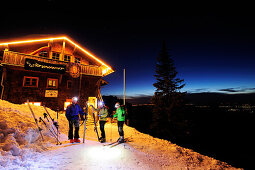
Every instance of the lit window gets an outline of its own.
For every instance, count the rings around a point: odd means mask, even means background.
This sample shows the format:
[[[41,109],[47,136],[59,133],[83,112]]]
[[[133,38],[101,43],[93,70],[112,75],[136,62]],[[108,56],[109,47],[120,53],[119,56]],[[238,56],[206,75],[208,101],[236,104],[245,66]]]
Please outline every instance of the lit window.
[[[60,54],[56,52],[53,52],[52,55],[52,59],[54,59],[59,60]]]
[[[73,81],[69,80],[67,82],[67,89],[71,89],[72,87],[72,82]]]
[[[30,105],[41,106],[41,102],[29,102]],[[27,105],[29,103],[26,102],[23,104]]]
[[[40,51],[39,54],[40,57],[48,57],[48,52],[46,51]]]
[[[65,102],[64,105],[64,110],[66,110],[66,108],[72,103],[70,102]]]
[[[77,57],[75,57],[75,63],[79,63],[80,64],[81,63],[81,59]]]
[[[39,78],[37,77],[30,77],[24,76],[23,83],[23,87],[38,87]]]
[[[41,106],[41,102],[34,102],[33,104],[36,106]]]
[[[67,107],[71,104],[72,100],[73,99],[66,99],[66,101],[64,103],[64,109],[65,111]]]
[[[64,61],[70,62],[71,56],[69,55],[64,55]]]
[[[54,79],[48,78],[47,83],[47,88],[57,88],[58,86],[58,79]]]

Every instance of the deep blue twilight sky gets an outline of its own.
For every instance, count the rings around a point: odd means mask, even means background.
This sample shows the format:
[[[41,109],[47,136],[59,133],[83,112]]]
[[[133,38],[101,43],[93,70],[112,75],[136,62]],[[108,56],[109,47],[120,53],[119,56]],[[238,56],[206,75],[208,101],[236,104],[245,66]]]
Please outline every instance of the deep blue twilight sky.
[[[185,80],[186,85],[183,91],[192,92],[221,92],[226,93],[255,92],[255,69],[254,65],[255,61],[255,42],[254,25],[250,22],[249,18],[237,17],[192,17],[184,16],[184,17],[150,18],[139,20],[140,19],[118,21],[118,24],[110,24],[106,26],[101,34],[107,36],[106,40],[101,40],[101,44],[96,48],[103,50],[101,56],[104,56],[111,65],[117,69],[115,73],[104,78],[109,81],[109,85],[102,88],[102,94],[109,95],[119,95],[123,94],[123,76],[122,69],[126,68],[126,95],[131,96],[153,95],[155,89],[152,84],[155,82],[154,75],[156,57],[161,49],[162,41],[166,40],[169,52],[173,57],[178,72],[178,76]],[[110,37],[113,33],[115,37]]]
[[[123,95],[123,68],[126,68],[126,96],[136,96],[153,95],[154,91],[153,83],[155,82],[154,75],[156,57],[161,49],[162,41],[165,40],[169,49],[169,53],[173,57],[177,71],[179,72],[178,77],[183,78],[186,84],[182,91],[193,92],[221,92],[225,93],[254,92],[255,88],[255,25],[252,17],[197,16],[157,16],[129,17],[111,16],[92,17],[87,14],[79,13],[75,16],[67,14],[62,20],[54,13],[46,17],[44,16],[50,12],[46,11],[37,13],[37,18],[40,18],[40,22],[36,21],[30,11],[26,11],[21,14],[9,19],[13,21],[0,26],[0,39],[12,37],[24,36],[30,34],[66,34],[101,58],[117,70],[114,73],[104,78],[110,83],[101,89],[103,95]],[[47,11],[54,8],[46,6]]]

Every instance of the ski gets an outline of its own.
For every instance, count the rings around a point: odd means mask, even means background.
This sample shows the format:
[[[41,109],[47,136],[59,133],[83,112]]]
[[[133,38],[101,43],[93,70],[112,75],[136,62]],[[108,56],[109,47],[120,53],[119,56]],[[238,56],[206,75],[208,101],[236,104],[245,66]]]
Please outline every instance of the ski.
[[[49,116],[53,123],[56,122],[54,120],[49,113],[44,104],[43,106],[44,108],[48,116]]]
[[[118,143],[118,141],[117,141],[110,143],[102,145],[104,146],[108,146],[112,145],[116,143]]]
[[[85,132],[87,128],[86,127],[86,123],[87,119],[85,119],[84,126],[83,141],[84,144],[85,142]]]
[[[61,145],[62,144],[56,136],[56,134],[54,134],[52,130],[49,128],[49,130],[53,136],[60,144]],[[45,126],[47,129],[48,127],[45,121],[40,117],[39,118],[39,122],[42,122]],[[54,130],[54,129],[53,128],[53,130]]]
[[[42,133],[41,134],[42,129],[40,128],[37,120],[31,107],[29,103],[29,100],[27,100],[27,103],[30,110],[32,114],[34,119],[37,126],[43,142],[44,140]]]
[[[118,142],[110,146],[110,148],[114,147],[120,144],[123,144]]]
[[[53,131],[56,136],[57,134],[57,133],[53,127],[52,126],[51,124],[52,131]],[[47,116],[45,117],[44,115],[44,120],[45,120],[46,118],[49,123],[49,118],[48,120]],[[42,120],[43,122],[43,119],[40,117]],[[40,123],[40,120],[39,121]],[[44,122],[45,122],[46,121],[44,121]]]
[[[43,106],[47,114],[43,114],[45,115],[43,116],[47,117],[47,115],[49,116],[52,122],[56,129],[57,133],[56,132],[57,136],[57,139],[59,138],[58,137],[60,133],[58,127],[59,129],[58,118],[58,109],[57,112],[57,121],[54,121],[54,120],[49,113],[44,104]],[[58,145],[58,141],[59,141],[58,139],[57,141],[57,145]],[[55,130],[54,131],[55,133]]]
[[[58,119],[58,115],[59,109],[57,109],[57,121],[55,127],[56,125],[57,131],[57,146],[58,144],[59,139],[58,141],[59,136],[58,138],[59,131],[58,126],[59,128]],[[60,144],[61,146],[61,143]]]
[[[93,111],[94,126],[95,125],[94,131],[96,132],[98,139],[99,143],[100,142],[99,135],[97,129],[95,118],[95,115]]]
[[[53,124],[56,128],[57,132],[58,130],[58,122],[54,121],[54,120],[49,113],[44,104],[43,106],[45,110],[47,112],[43,114],[45,118],[49,121],[48,117],[48,115]],[[60,134],[60,132],[57,133]],[[58,115],[57,114],[57,116],[58,116]],[[55,131],[55,130],[54,129],[54,131]]]
[[[120,144],[124,144],[128,142],[128,139],[125,139],[124,142],[118,142],[110,146],[110,148],[114,147]]]
[[[118,140],[117,141],[110,143],[102,145],[104,146],[108,146],[113,147],[119,144],[123,144],[121,143],[119,143]],[[130,141],[130,138],[125,138],[123,143],[128,143],[126,142]]]

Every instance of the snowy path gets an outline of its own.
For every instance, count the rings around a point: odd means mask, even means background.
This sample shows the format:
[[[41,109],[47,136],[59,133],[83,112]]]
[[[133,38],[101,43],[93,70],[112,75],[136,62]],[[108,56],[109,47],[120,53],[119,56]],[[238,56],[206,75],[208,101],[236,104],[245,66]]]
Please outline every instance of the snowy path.
[[[26,163],[32,162],[31,163],[29,168],[34,169],[62,169],[60,170],[67,169],[88,169],[86,170],[93,169],[93,170],[102,169],[151,169],[138,158],[145,153],[138,152],[127,144],[122,144],[112,147],[108,146],[104,146],[98,142],[86,140],[84,145],[83,143],[77,144],[64,144],[60,146],[56,149],[47,151],[37,155]]]
[[[168,170],[173,169],[235,169],[226,163],[220,161],[198,153],[189,149],[181,147],[171,142],[142,133],[131,127],[124,125],[125,137],[130,139],[128,143],[119,145],[112,148],[108,146],[104,146],[96,141],[97,136],[94,130],[94,126],[87,126],[86,135],[86,143],[76,144],[64,143],[66,144],[55,146],[56,142],[47,129],[43,128],[43,134],[46,140],[42,142],[38,134],[36,125],[29,109],[26,105],[16,105],[0,99],[0,169],[10,170],[25,169],[31,170],[38,169],[70,170],[83,169],[89,170],[104,169],[139,169],[146,170],[151,169],[155,170],[162,169]],[[108,139],[117,140],[119,136],[117,123],[108,123],[104,126]],[[60,139],[62,141],[66,140],[69,129],[67,120],[64,114],[59,116],[60,132],[61,132]],[[37,117],[41,117],[45,111],[43,107],[39,106],[31,106]],[[50,115],[57,115],[56,112],[49,109]],[[83,136],[83,127],[80,128],[80,136]]]

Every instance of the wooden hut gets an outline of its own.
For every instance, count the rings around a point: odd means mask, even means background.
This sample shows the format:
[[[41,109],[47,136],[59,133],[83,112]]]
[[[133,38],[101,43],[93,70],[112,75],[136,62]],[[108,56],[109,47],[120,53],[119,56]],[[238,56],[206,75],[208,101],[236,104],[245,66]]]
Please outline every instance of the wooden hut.
[[[0,90],[1,99],[19,104],[24,103],[29,99],[33,104],[44,105],[55,110],[57,109],[64,110],[65,106],[69,103],[72,97],[77,96],[79,99],[79,104],[83,106],[89,97],[101,98],[100,90],[102,85],[108,84],[102,78],[114,72],[113,68],[100,59],[92,53],[66,36],[60,36],[56,37],[37,37],[15,40],[0,40]]]

